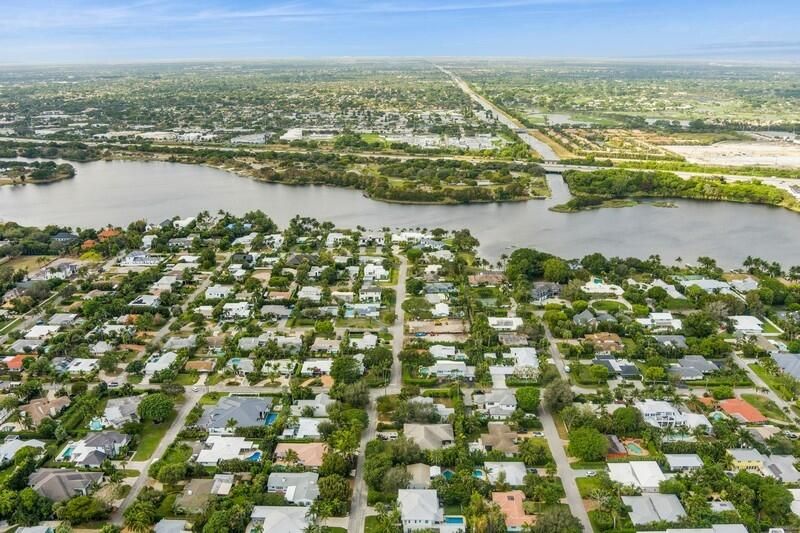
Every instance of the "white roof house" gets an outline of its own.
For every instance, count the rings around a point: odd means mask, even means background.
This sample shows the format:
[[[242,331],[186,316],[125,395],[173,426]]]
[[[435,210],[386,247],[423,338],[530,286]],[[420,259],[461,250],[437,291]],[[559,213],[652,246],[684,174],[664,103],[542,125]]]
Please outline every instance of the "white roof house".
[[[484,465],[489,481],[493,484],[498,482],[501,476],[501,473],[505,475],[505,481],[512,486],[520,486],[524,485],[524,478],[527,472],[524,462],[485,462]]]
[[[443,510],[439,505],[437,490],[429,489],[402,489],[398,491],[397,500],[404,532],[408,533],[412,531],[426,529],[431,529],[444,522]]]
[[[363,275],[363,279],[367,281],[385,281],[389,279],[389,271],[385,269],[382,265],[372,263],[364,265]]]
[[[682,328],[682,321],[679,319],[675,319],[671,313],[667,312],[651,312],[647,318],[639,318],[635,321],[647,328],[657,330],[663,330],[667,329],[678,330]]]
[[[297,292],[297,298],[301,300],[308,300],[317,303],[321,301],[322,297],[322,288],[315,286],[304,286]]]
[[[223,304],[222,313],[222,318],[229,320],[235,320],[248,318],[250,316],[251,306],[249,302],[231,302]]]
[[[450,306],[446,303],[440,302],[435,304],[432,313],[433,317],[438,318],[444,318],[450,316]]]
[[[441,359],[464,360],[467,358],[466,354],[457,350],[456,346],[440,345],[431,345],[428,349],[431,355],[436,359]]]
[[[301,375],[306,376],[329,374],[333,363],[333,359],[309,359],[304,361],[301,370]]]
[[[489,326],[493,329],[500,331],[515,331],[524,325],[521,317],[488,317]]]
[[[66,368],[66,371],[71,374],[88,373],[92,372],[98,368],[98,360],[89,358],[73,358]]]
[[[663,428],[676,426],[685,424],[685,415],[671,404],[665,401],[647,399],[643,401],[638,401],[634,403],[634,407],[639,410],[646,422],[655,427]]]
[[[166,370],[177,360],[178,356],[176,352],[168,352],[161,354],[153,354],[148,360],[144,368],[144,373],[147,375],[152,375],[156,372]]]
[[[35,325],[25,334],[25,339],[32,340],[38,340],[45,339],[53,335],[59,331],[60,326],[56,325]]]
[[[671,471],[689,471],[701,468],[703,467],[703,461],[697,454],[691,453],[686,454],[665,454],[665,458]]]
[[[350,346],[358,350],[367,350],[373,348],[377,346],[378,339],[377,335],[367,332],[362,337],[350,338]]]
[[[234,287],[227,285],[217,285],[219,284],[210,286],[206,289],[204,295],[206,300],[226,299],[232,292]]]
[[[212,435],[206,439],[204,449],[200,450],[196,460],[200,464],[204,466],[216,466],[221,460],[240,459],[248,459],[260,457],[259,456],[253,441],[248,441],[243,437]]]
[[[748,335],[760,335],[763,331],[763,322],[756,317],[747,315],[728,316],[736,331]]]
[[[301,506],[254,506],[251,515],[251,524],[260,526],[262,531],[279,533],[304,533],[309,524],[307,516],[308,508]]]
[[[322,423],[330,420],[327,418],[298,417],[296,423],[292,426],[285,429],[282,435],[283,438],[298,439],[316,439],[320,437],[318,426]]]
[[[608,466],[610,480],[639,489],[645,492],[657,492],[660,483],[666,479],[657,462],[653,461],[636,461],[624,463],[609,463]]]
[[[45,443],[39,440],[33,439],[27,440],[23,440],[16,436],[9,436],[0,446],[0,464],[12,460],[17,452],[22,448],[29,447],[44,449]]]

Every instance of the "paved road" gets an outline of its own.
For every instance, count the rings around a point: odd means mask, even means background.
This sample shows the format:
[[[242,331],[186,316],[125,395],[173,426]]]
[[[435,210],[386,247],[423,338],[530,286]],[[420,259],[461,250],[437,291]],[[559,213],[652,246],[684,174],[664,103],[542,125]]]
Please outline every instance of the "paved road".
[[[543,431],[556,464],[558,477],[560,477],[565,490],[567,502],[573,515],[581,521],[584,531],[591,532],[592,528],[586,509],[577,487],[575,479],[580,476],[572,469],[564,449],[564,442],[559,436],[555,422],[550,412],[541,406],[539,412],[543,427]],[[550,353],[555,365],[563,379],[568,379],[568,375],[564,368],[564,364],[554,338],[548,327],[545,324],[545,335],[549,342]]]
[[[748,365],[757,362],[754,360],[746,361],[738,355],[733,355],[733,360],[740,368],[746,372],[749,377],[757,387],[767,391],[766,393],[767,397],[775,403],[791,420],[795,422],[799,420],[791,408],[791,404],[785,401],[770,388]]]
[[[367,499],[368,489],[364,480],[364,473],[365,451],[367,443],[375,439],[377,422],[377,412],[375,407],[377,398],[386,394],[398,394],[402,385],[402,367],[398,355],[403,348],[404,334],[404,313],[402,305],[406,297],[405,285],[407,274],[407,259],[403,256],[399,256],[400,262],[398,281],[394,288],[396,293],[396,302],[395,307],[396,319],[395,324],[389,329],[393,336],[392,349],[394,357],[388,386],[382,389],[373,389],[370,394],[370,404],[367,409],[369,420],[368,426],[362,435],[357,459],[355,480],[352,497],[347,530],[351,533],[363,532],[368,509]]]
[[[498,107],[489,100],[476,92],[463,80],[450,71],[436,65],[439,70],[451,78],[460,89],[483,108],[497,117],[498,121],[513,130],[520,138],[524,142],[541,155],[544,160],[549,161],[557,161],[561,159],[553,150],[550,146],[531,135],[526,127],[513,117]]]
[[[132,504],[149,479],[148,471],[151,464],[163,456],[170,444],[176,439],[178,434],[183,428],[189,414],[202,395],[201,391],[195,392],[190,390],[185,397],[185,401],[181,406],[175,419],[159,443],[156,449],[148,460],[140,462],[129,462],[127,466],[139,470],[140,474],[133,484],[129,493],[111,516],[111,522],[118,525],[122,524],[124,511]],[[201,381],[205,381],[205,376],[201,376]]]

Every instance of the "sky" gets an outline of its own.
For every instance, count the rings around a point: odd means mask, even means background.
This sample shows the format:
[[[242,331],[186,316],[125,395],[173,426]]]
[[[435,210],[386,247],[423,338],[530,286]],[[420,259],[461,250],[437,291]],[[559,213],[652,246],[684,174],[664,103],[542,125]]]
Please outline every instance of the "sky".
[[[774,62],[800,62],[800,0],[275,0],[0,0],[0,64],[110,63],[185,60],[229,60],[287,58],[416,56],[439,57],[522,57],[546,59],[672,59]]]

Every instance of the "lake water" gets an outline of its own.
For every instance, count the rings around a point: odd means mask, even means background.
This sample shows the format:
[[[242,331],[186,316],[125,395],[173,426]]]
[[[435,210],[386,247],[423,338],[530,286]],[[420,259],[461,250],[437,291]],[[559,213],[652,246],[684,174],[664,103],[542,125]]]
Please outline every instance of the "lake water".
[[[659,208],[648,205],[619,209],[604,209],[571,214],[553,213],[546,208],[566,200],[570,195],[560,175],[548,175],[553,192],[552,199],[517,203],[440,206],[390,204],[366,199],[359,191],[320,186],[291,186],[263,183],[208,167],[161,162],[101,161],[75,164],[76,178],[48,185],[0,186],[0,220],[39,226],[50,224],[99,227],[106,224],[124,225],[139,218],[155,223],[176,215],[187,216],[206,210],[213,213],[223,209],[238,215],[259,208],[284,227],[295,214],[331,221],[342,227],[391,228],[441,227],[448,229],[468,228],[481,242],[481,253],[492,261],[518,247],[533,247],[569,258],[597,251],[607,255],[645,257],[659,253],[665,262],[680,257],[692,263],[701,254],[716,258],[724,266],[737,267],[748,254],[779,261],[786,266],[800,263],[800,215],[779,208],[718,202],[676,201],[678,208]]]

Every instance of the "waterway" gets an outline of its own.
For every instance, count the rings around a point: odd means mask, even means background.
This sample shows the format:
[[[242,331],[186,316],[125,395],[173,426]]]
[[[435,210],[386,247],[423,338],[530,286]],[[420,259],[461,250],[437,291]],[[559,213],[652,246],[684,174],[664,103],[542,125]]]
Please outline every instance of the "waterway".
[[[658,253],[665,262],[680,258],[691,263],[700,255],[715,257],[723,266],[736,267],[749,254],[788,265],[800,264],[800,215],[783,209],[730,203],[676,200],[677,208],[660,208],[645,204],[621,209],[603,209],[570,214],[550,212],[547,207],[566,201],[570,194],[559,174],[547,175],[554,196],[549,199],[515,203],[445,206],[392,204],[370,200],[359,191],[322,186],[292,186],[264,183],[209,167],[162,162],[122,161],[100,161],[74,164],[77,177],[47,185],[0,186],[0,219],[27,225],[61,224],[76,227],[99,227],[106,224],[125,225],[140,218],[154,223],[173,216],[190,216],[204,210],[214,213],[222,209],[238,215],[259,208],[284,227],[295,214],[331,221],[341,227],[392,228],[468,228],[481,242],[481,254],[493,261],[517,247],[533,247],[569,258],[579,257],[596,251],[608,255],[643,258]]]

